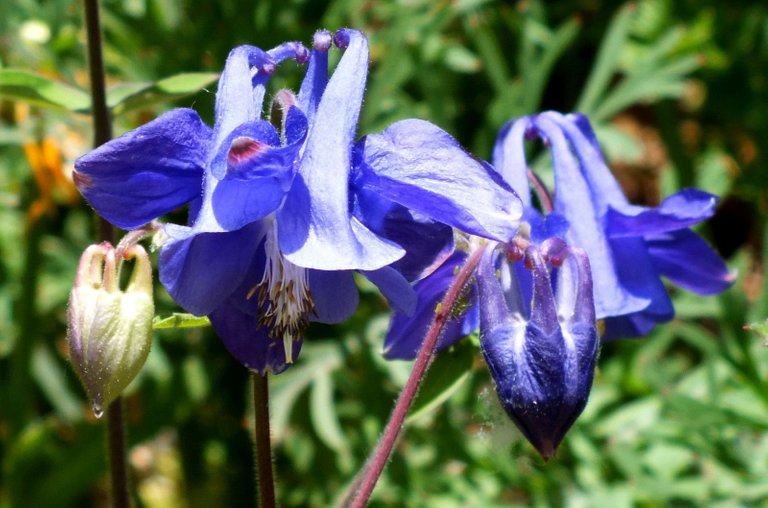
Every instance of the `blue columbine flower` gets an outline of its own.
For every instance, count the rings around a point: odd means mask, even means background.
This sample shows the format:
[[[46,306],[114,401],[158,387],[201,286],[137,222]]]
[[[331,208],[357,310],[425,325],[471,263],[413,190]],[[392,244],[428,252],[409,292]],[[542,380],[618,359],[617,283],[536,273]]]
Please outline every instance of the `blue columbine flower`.
[[[391,265],[406,255],[400,244],[416,244],[401,234],[381,234],[368,225],[383,206],[376,200],[376,211],[350,190],[349,176],[353,166],[353,144],[367,74],[368,44],[362,33],[344,28],[334,35],[322,30],[315,34],[311,55],[300,43],[286,43],[266,52],[252,46],[236,47],[230,54],[219,83],[214,129],[209,129],[192,109],[176,109],[77,160],[75,179],[82,193],[100,214],[123,229],[135,228],[185,204],[189,203],[189,226],[165,225],[166,240],[160,254],[160,279],[178,304],[193,314],[207,315],[230,352],[245,366],[260,372],[284,370],[299,353],[302,333],[309,320],[331,323],[342,321],[352,314],[359,300],[351,271],[358,270],[378,286],[396,308],[408,313],[416,300],[405,278]],[[261,118],[266,84],[279,63],[290,58],[309,63],[298,97],[287,91],[277,92],[273,106],[279,129]],[[519,202],[501,209],[482,203],[471,206],[456,224],[478,223],[504,238],[513,235]],[[410,257],[403,265],[422,266],[434,259],[442,247],[437,244]],[[345,51],[332,76],[328,76],[328,51],[333,43]],[[433,231],[433,225],[411,221],[418,232]],[[363,164],[366,156],[354,149],[355,166]],[[375,225],[393,224],[391,212],[386,220]],[[408,222],[407,213],[396,220]],[[451,203],[456,192],[445,198]]]
[[[528,182],[528,166],[525,157],[524,140],[534,138],[542,139],[551,152],[555,179],[553,212],[567,221],[565,236],[569,243],[581,247],[588,253],[593,269],[597,317],[606,321],[605,339],[645,335],[657,324],[671,319],[675,310],[659,276],[666,276],[672,283],[701,294],[715,294],[729,287],[735,279],[723,262],[702,239],[688,228],[713,215],[717,202],[716,196],[694,189],[686,189],[667,198],[656,208],[635,206],[629,203],[606,165],[595,135],[586,116],[578,114],[564,115],[554,112],[545,112],[537,115],[520,118],[505,125],[499,134],[494,153],[494,166],[520,196],[526,208],[526,217],[534,214]]]
[[[509,256],[506,248],[490,248],[484,253],[477,270],[477,289],[480,302],[480,342],[482,351],[496,385],[497,392],[504,408],[521,431],[546,460],[551,458],[568,430],[585,407],[591,387],[598,347],[591,277],[588,258],[582,250],[568,247],[554,238],[539,246],[532,244],[518,248],[519,256]]]

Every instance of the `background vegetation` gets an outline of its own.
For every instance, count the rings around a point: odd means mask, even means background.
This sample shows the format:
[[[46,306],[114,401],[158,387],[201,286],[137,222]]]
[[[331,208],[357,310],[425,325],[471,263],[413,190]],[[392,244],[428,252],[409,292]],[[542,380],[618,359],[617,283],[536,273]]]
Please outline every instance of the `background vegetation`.
[[[746,1],[642,0],[630,4],[597,0],[503,2],[491,0],[310,1],[106,0],[102,3],[106,62],[116,135],[174,106],[192,106],[210,120],[216,76],[196,74],[161,81],[177,73],[218,73],[230,48],[246,42],[266,48],[289,39],[309,43],[314,29],[350,26],[364,30],[370,38],[372,64],[360,134],[377,131],[398,118],[419,117],[435,121],[480,156],[490,157],[495,133],[506,119],[544,109],[589,113],[615,171],[633,202],[652,204],[681,187],[695,185],[723,197],[718,215],[702,230],[739,274],[735,287],[719,297],[701,298],[676,290],[677,318],[645,339],[604,344],[590,404],[555,458],[545,465],[502,413],[475,341],[467,340],[439,358],[390,466],[374,494],[374,506],[565,506],[569,507],[756,506],[768,505],[768,384],[765,345],[741,326],[768,317],[763,240],[768,212],[765,141],[768,137],[768,8]],[[103,422],[95,419],[65,356],[65,307],[79,253],[93,240],[93,216],[70,182],[71,163],[91,146],[82,6],[69,0],[16,0],[0,4],[0,223],[0,506],[104,506],[108,497]],[[251,506],[253,502],[247,377],[208,329],[157,330],[150,359],[126,399],[132,474],[139,507]],[[283,506],[325,506],[337,502],[377,439],[410,364],[383,361],[379,353],[387,323],[387,307],[373,289],[363,286],[364,298],[356,318],[338,327],[312,326],[299,363],[272,383],[278,495]],[[274,87],[297,86],[302,71],[292,63],[282,67]],[[177,310],[158,284],[157,303],[163,314]]]

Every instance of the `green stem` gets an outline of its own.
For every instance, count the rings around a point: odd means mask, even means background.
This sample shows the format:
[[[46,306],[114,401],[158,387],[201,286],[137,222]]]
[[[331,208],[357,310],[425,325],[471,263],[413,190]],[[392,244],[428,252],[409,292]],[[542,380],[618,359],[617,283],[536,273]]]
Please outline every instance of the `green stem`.
[[[267,374],[261,375],[252,371],[255,422],[254,426],[255,432],[254,448],[256,481],[258,496],[258,507],[263,508],[275,508],[276,502],[272,457],[269,415],[269,395]]]
[[[363,470],[352,500],[349,506],[353,508],[363,508],[367,503],[379,478],[385,467],[400,433],[409,410],[434,356],[435,349],[439,338],[455,304],[478,264],[486,246],[481,246],[472,253],[448,289],[437,311],[418,353],[408,380],[399,397],[377,447]]]

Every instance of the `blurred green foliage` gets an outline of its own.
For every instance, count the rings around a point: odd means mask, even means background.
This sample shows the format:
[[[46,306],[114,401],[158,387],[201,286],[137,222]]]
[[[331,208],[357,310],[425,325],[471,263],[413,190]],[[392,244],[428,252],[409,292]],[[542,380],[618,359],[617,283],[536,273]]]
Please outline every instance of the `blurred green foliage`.
[[[590,404],[553,461],[545,465],[502,412],[472,338],[438,358],[393,458],[373,497],[374,506],[566,506],[570,507],[763,506],[768,503],[768,383],[765,346],[741,326],[768,318],[763,239],[767,212],[764,141],[768,133],[768,8],[752,2],[642,0],[629,4],[597,0],[503,2],[492,0],[309,1],[107,0],[102,3],[106,62],[116,134],[135,127],[174,105],[193,107],[211,119],[215,76],[232,46],[245,43],[268,47],[293,38],[308,43],[315,29],[351,26],[364,30],[370,38],[372,64],[360,134],[380,130],[396,119],[418,116],[438,123],[480,156],[489,157],[495,134],[505,119],[543,109],[580,110],[592,116],[607,155],[632,201],[654,204],[679,187],[694,185],[724,196],[720,211],[705,232],[739,273],[736,286],[720,297],[704,299],[676,291],[677,318],[645,339],[604,344]],[[68,180],[72,161],[91,147],[81,4],[63,0],[17,0],[0,5],[0,506],[103,506],[107,503],[103,424],[94,418],[65,356],[65,308],[79,253],[93,240],[93,217]],[[125,398],[132,478],[138,506],[252,506],[253,500],[248,374],[236,365],[207,327],[158,329],[149,362]],[[387,307],[373,289],[363,284],[363,299],[357,316],[341,326],[312,326],[299,362],[271,384],[279,499],[283,506],[327,506],[341,501],[354,475],[375,444],[410,364],[384,361],[379,354],[387,321]],[[275,87],[296,87],[302,74],[298,66],[288,63],[275,78]],[[163,316],[178,310],[159,286],[156,305]]]

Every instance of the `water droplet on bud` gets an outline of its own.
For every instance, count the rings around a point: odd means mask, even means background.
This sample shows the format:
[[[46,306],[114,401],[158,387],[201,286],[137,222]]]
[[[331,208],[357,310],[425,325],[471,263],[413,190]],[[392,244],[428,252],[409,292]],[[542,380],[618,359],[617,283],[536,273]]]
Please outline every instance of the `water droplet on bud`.
[[[96,418],[99,419],[103,416],[103,409],[100,405],[96,404],[95,403],[92,407],[93,413]]]

